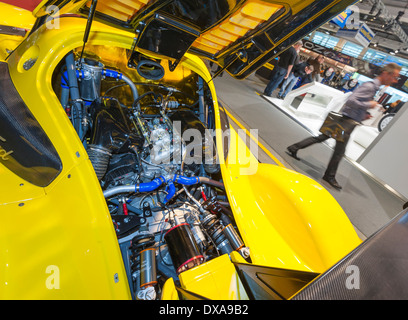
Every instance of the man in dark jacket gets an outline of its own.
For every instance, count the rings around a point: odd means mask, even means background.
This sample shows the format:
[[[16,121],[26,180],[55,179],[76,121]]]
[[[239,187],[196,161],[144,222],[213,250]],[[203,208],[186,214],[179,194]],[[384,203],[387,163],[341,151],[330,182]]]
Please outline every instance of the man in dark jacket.
[[[280,99],[284,99],[287,94],[291,91],[300,78],[301,78],[301,83],[305,77],[313,72],[314,68],[313,66],[309,66],[307,62],[303,62],[298,64],[294,66],[293,71],[290,76],[286,79],[282,85],[281,89],[278,94],[278,98]]]
[[[279,60],[272,71],[271,77],[269,82],[264,91],[264,95],[270,96],[276,88],[280,85],[283,80],[288,78],[291,73],[301,47],[303,46],[303,41],[299,41],[296,43],[283,53],[279,56]]]
[[[357,88],[352,94],[340,111],[343,117],[350,125],[344,141],[336,141],[334,152],[323,177],[323,179],[335,188],[339,190],[342,188],[338,183],[335,178],[338,166],[345,153],[346,147],[350,136],[356,125],[367,119],[368,109],[374,108],[379,104],[373,100],[376,93],[382,85],[389,86],[398,82],[401,67],[393,63],[390,63],[383,68],[379,76],[372,81],[364,83]],[[307,138],[297,143],[292,145],[287,148],[287,153],[295,159],[300,160],[297,155],[298,150],[303,149],[317,143],[323,142],[331,137],[321,133],[319,136]]]

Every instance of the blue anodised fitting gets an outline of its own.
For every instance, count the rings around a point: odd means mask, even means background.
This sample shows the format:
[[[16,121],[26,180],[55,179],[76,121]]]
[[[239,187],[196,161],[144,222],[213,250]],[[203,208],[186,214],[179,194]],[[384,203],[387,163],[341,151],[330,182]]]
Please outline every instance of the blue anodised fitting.
[[[176,192],[176,188],[172,180],[168,180],[167,182],[167,186],[166,190],[167,194],[164,200],[164,203],[166,203],[174,196]]]
[[[188,186],[196,184],[200,182],[199,177],[188,177],[177,175],[175,175],[173,179],[173,183],[174,182],[184,185],[188,185]]]
[[[164,177],[162,176],[160,176],[160,177],[153,180],[151,182],[143,183],[136,184],[135,189],[136,192],[150,192],[155,190],[158,188],[166,181]]]
[[[123,77],[122,73],[112,70],[108,69],[103,69],[102,74],[103,75],[110,78],[114,78],[120,80],[122,80],[122,75]]]

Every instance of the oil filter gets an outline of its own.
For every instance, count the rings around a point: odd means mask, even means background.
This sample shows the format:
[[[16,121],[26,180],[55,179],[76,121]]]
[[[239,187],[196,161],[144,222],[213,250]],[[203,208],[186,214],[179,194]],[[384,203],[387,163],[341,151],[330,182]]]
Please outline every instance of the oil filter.
[[[195,267],[203,263],[204,259],[203,255],[200,253],[199,248],[191,231],[188,223],[182,223],[173,227],[165,234],[164,238],[168,246],[168,249],[177,273],[178,274],[185,271]]]

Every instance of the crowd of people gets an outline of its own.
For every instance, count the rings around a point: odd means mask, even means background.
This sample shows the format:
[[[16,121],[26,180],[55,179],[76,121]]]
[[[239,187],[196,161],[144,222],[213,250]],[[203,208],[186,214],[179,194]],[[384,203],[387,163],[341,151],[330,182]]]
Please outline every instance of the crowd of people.
[[[322,55],[302,61],[300,51],[303,45],[303,41],[298,41],[290,48],[278,57],[271,74],[267,85],[264,91],[264,95],[271,96],[276,89],[281,88],[277,96],[280,99],[284,99],[289,92],[301,86],[314,81],[323,83],[331,86],[344,92],[353,92],[359,83],[355,80],[350,78],[350,74],[343,74],[332,67],[325,65],[325,57]]]
[[[280,86],[280,90],[277,96],[278,98],[283,99],[292,90],[302,85],[315,81],[321,82],[320,73],[324,61],[324,57],[320,55],[314,59],[311,58],[306,61],[301,61],[299,53],[303,45],[303,41],[298,41],[282,55],[278,57],[278,60],[273,69],[268,83],[264,91],[264,95],[271,96],[274,91]]]

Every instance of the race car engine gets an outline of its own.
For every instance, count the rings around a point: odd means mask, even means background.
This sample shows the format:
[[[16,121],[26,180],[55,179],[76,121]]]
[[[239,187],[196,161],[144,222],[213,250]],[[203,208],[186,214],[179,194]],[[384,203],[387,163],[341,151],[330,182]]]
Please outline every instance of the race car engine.
[[[89,57],[78,59],[72,51],[63,61],[55,79],[60,79],[60,86],[54,88],[59,93],[61,102],[87,152],[103,191],[120,246],[133,298],[147,300],[159,298],[162,286],[169,277],[177,279],[180,274],[220,255],[238,251],[245,259],[249,259],[249,250],[243,242],[235,225],[233,216],[225,192],[215,151],[214,136],[211,132],[214,127],[214,116],[211,93],[204,81],[197,74],[190,72],[177,82],[169,82],[164,77],[163,61],[140,59],[127,61],[126,75],[118,70],[105,67],[106,59]],[[137,72],[142,68],[148,71],[141,76]]]

